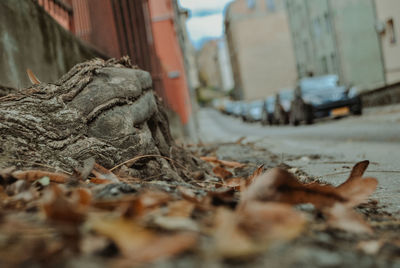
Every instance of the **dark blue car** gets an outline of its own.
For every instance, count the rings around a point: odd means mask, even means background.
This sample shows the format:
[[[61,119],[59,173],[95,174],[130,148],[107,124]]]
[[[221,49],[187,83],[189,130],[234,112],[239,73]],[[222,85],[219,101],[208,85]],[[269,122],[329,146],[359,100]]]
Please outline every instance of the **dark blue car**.
[[[311,124],[315,118],[321,118],[331,116],[336,117],[351,114],[361,115],[362,111],[361,99],[356,92],[356,88],[349,88],[344,86],[340,86],[338,82],[339,80],[337,75],[324,75],[326,76],[313,77],[301,79],[298,86],[295,91],[295,97],[292,102],[291,109],[290,121],[294,126],[302,122],[309,124]]]

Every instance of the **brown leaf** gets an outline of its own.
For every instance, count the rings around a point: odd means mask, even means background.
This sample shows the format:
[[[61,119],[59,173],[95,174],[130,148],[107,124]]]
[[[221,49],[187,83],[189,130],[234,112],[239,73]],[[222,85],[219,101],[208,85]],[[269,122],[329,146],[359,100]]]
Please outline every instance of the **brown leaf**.
[[[178,186],[177,189],[183,198],[194,203],[199,203],[201,201],[200,198],[198,198],[194,191],[186,187],[180,186]]]
[[[363,161],[356,163],[354,167],[353,167],[351,172],[348,178],[344,184],[351,181],[351,180],[362,177],[368,167],[370,162],[368,160],[364,160],[366,161]]]
[[[211,156],[207,157],[200,157],[201,160],[212,163],[223,166],[229,168],[241,168],[247,165],[238,162],[232,161],[220,160],[215,157],[210,157]]]
[[[237,210],[238,220],[239,226],[246,232],[259,241],[268,242],[268,243],[284,241],[292,239],[298,236],[304,229],[306,221],[305,217],[299,212],[295,210],[289,205],[280,203],[266,202],[268,203],[253,201],[241,207]]]
[[[357,245],[357,249],[362,251],[367,254],[374,255],[376,255],[380,250],[384,244],[384,241],[380,240],[372,240],[368,241],[360,241]]]
[[[350,207],[354,207],[360,204],[365,202],[372,193],[376,190],[378,183],[377,179],[373,178],[365,178],[357,177],[359,178],[354,178],[346,182],[338,187],[337,190],[341,195],[348,198],[346,205]]]
[[[93,230],[111,239],[118,247],[124,256],[132,261],[143,262],[150,262],[158,259],[171,257],[179,254],[194,247],[197,242],[197,235],[193,233],[181,233],[169,235],[161,235],[139,226],[133,222],[123,218],[110,220],[108,219],[98,219],[91,221],[91,223]]]
[[[130,217],[139,217],[144,215],[152,210],[157,209],[161,206],[166,204],[172,200],[172,196],[165,192],[160,191],[156,191],[146,191],[141,193],[132,200],[125,205],[126,213],[125,211],[125,216],[129,218]]]
[[[210,197],[212,201],[212,204],[217,205],[226,205],[231,207],[235,207],[237,203],[238,200],[235,194],[237,192],[232,188],[218,188],[217,190],[208,192],[208,197]]]
[[[217,166],[213,168],[213,171],[215,175],[219,178],[223,180],[225,180],[233,176],[233,174],[224,168],[220,166]]]
[[[156,216],[152,221],[152,225],[154,225],[161,229],[169,231],[191,231],[198,232],[199,228],[196,222],[190,218],[186,217],[178,217],[160,216]]]
[[[114,182],[118,182],[120,181],[116,175],[109,170],[96,163],[95,162],[93,170],[91,172],[95,175],[97,180],[95,180],[97,183],[102,182],[100,183],[105,183],[105,181]]]
[[[73,224],[77,224],[81,223],[85,219],[88,207],[91,201],[91,196],[89,192],[84,189],[77,189],[72,193],[71,198],[67,198],[64,192],[60,187],[56,185],[52,185],[50,189],[46,193],[42,207],[44,211],[47,218],[52,220],[58,222]]]
[[[26,71],[29,78],[32,84],[40,84],[41,82],[39,80],[30,69],[27,69]]]
[[[262,174],[262,173],[264,169],[264,165],[259,166],[248,178],[247,177],[246,184],[247,186],[253,183],[254,179]]]
[[[290,204],[311,203],[318,207],[330,206],[336,202],[344,202],[348,200],[335,192],[335,188],[332,186],[321,185],[316,183],[306,185],[300,182],[290,173],[282,169],[275,168],[255,178],[253,182],[244,193],[242,199],[242,203],[250,201],[269,201],[282,202]]]
[[[195,204],[186,200],[179,200],[171,202],[168,205],[168,211],[167,216],[172,217],[176,217],[189,218],[191,215],[195,207]]]
[[[38,170],[28,170],[26,171],[16,171],[12,173],[12,177],[13,177],[20,180],[35,181],[46,176],[50,178],[50,181],[58,183],[64,183],[68,181],[69,175],[61,173],[56,173]]]
[[[245,185],[245,180],[242,178],[231,178],[224,181],[224,186],[235,189],[236,190],[241,190],[242,185]]]
[[[213,253],[219,257],[230,258],[239,258],[250,257],[263,251],[265,249],[253,241],[243,230],[239,228],[237,215],[233,211],[223,208],[219,208],[216,213],[215,220],[215,225],[214,236],[215,242],[212,254]]]
[[[373,178],[357,179],[353,179],[349,182],[337,188],[332,186],[316,183],[305,184],[301,182],[292,174],[282,169],[275,168],[255,178],[253,184],[251,184],[243,195],[241,203],[253,200],[257,201],[271,201],[282,202],[292,204],[310,203],[319,208],[332,206],[336,203],[341,203],[351,207],[355,206],[363,202],[367,197],[373,193],[377,185],[377,180]]]
[[[374,233],[372,229],[367,222],[365,222],[361,215],[360,215],[355,212],[350,208],[342,204],[337,203],[332,207],[326,210],[325,212],[328,216],[328,220],[327,222],[329,226],[335,228],[354,233],[361,234],[365,233],[370,234]]]

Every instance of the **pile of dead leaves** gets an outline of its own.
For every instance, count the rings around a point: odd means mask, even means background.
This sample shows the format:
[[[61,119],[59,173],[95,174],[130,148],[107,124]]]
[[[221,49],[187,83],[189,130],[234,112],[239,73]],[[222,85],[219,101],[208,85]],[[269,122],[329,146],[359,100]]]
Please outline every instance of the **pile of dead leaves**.
[[[263,167],[259,167],[249,177],[234,177],[234,170],[243,168],[245,164],[219,160],[213,156],[202,159],[212,164],[215,176],[212,180],[204,179],[185,186],[161,185],[129,177],[120,170],[114,173],[94,163],[89,164],[82,170],[71,175],[37,170],[17,171],[12,169],[1,170],[0,265],[56,264],[71,259],[94,259],[107,266],[132,266],[190,254],[215,259],[246,259],[266,251],[271,247],[291,241],[300,235],[314,219],[297,208],[297,204],[312,204],[323,219],[323,228],[334,230],[339,229],[355,233],[372,234],[373,228],[353,208],[366,201],[378,186],[376,178],[362,178],[369,161],[359,162],[353,169],[348,179],[338,187],[317,183],[303,183],[288,171],[276,168],[263,173]]]

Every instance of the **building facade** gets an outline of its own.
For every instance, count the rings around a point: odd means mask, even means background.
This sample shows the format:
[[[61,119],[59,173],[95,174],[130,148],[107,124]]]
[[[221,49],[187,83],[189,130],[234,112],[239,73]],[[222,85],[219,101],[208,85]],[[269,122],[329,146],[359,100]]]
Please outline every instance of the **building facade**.
[[[380,37],[384,64],[386,83],[390,85],[396,83],[400,81],[400,1],[394,0],[376,0],[375,2],[377,19],[378,21],[377,30]]]
[[[295,59],[292,47],[292,42],[283,0],[236,0],[229,5],[225,14],[225,34],[229,50],[230,58],[235,85],[233,94],[236,99],[244,99],[248,100],[264,98],[275,93],[284,88],[292,87],[295,85],[297,78]]]
[[[151,73],[153,82],[153,88],[163,99],[166,106],[176,113],[185,129],[194,129],[189,126],[192,119],[191,104],[189,93],[188,82],[183,51],[187,46],[187,33],[183,32],[186,26],[180,23],[184,16],[179,8],[176,0],[54,0],[36,0],[48,13],[62,25],[72,25],[69,27],[65,27],[86,43],[103,53],[104,57],[112,57],[117,58],[127,55],[131,58],[133,64]],[[62,6],[69,12],[67,17],[63,20],[58,20],[58,6]],[[189,131],[185,131],[188,136],[193,136]]]
[[[395,25],[400,19],[400,2],[392,0],[286,0],[286,6],[296,59],[297,70],[299,78],[313,75],[338,74],[341,84],[356,86],[364,90],[372,89],[400,81],[400,47],[396,39],[400,31]]]
[[[62,26],[67,30],[74,32],[74,20],[73,15],[72,0],[35,0],[38,4],[42,6],[46,11],[48,13]]]
[[[184,46],[183,35],[180,34],[180,27],[183,27],[180,23],[180,13],[175,0],[149,0],[150,16],[156,52],[160,58],[163,75],[163,81],[165,93],[165,97],[167,101],[171,106],[172,110],[178,114],[181,122],[184,127],[185,135],[191,137],[195,137],[195,125],[192,111],[192,107],[189,88],[189,83],[185,66],[185,59],[182,47]]]
[[[222,90],[223,86],[222,82],[221,67],[219,55],[219,40],[211,40],[204,43],[201,49],[198,51],[197,56],[198,73],[201,85],[204,88],[208,88],[214,90]]]

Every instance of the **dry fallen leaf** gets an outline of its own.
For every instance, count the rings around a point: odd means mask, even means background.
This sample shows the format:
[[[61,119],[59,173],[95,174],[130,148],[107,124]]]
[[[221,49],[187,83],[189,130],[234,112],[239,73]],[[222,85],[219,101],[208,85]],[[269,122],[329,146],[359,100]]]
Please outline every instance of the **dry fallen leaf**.
[[[195,203],[185,200],[179,200],[175,201],[169,202],[168,207],[168,211],[167,216],[172,217],[176,217],[189,218],[191,215],[195,207]]]
[[[366,161],[363,161],[356,163],[352,169],[352,170],[348,178],[345,183],[350,181],[356,178],[358,178],[362,177],[368,167],[370,162],[368,160],[364,160]]]
[[[91,195],[89,191],[85,189],[79,189],[79,188],[72,192],[71,197],[68,199],[64,192],[60,187],[56,185],[52,185],[51,187],[45,194],[42,206],[44,211],[47,218],[57,222],[76,224],[82,223],[85,219],[88,208],[91,202]]]
[[[221,166],[217,166],[213,168],[213,173],[219,178],[223,180],[225,180],[233,176],[233,174],[232,173]]]
[[[64,183],[68,181],[69,175],[61,173],[56,173],[38,170],[28,170],[26,171],[16,171],[11,173],[12,177],[13,177],[20,180],[35,181],[44,177],[49,177],[52,182],[60,183]]]
[[[345,197],[349,200],[345,203],[349,207],[354,207],[365,202],[370,195],[377,189],[378,181],[374,178],[363,178],[360,177],[356,178],[352,178],[336,188],[338,193]]]
[[[384,241],[380,240],[372,240],[368,241],[361,241],[358,243],[356,248],[362,251],[367,254],[372,255],[376,255],[382,247],[384,245]]]
[[[264,169],[264,165],[262,165],[258,167],[246,180],[246,184],[247,186],[253,183],[254,179],[262,174],[262,173]]]
[[[259,241],[268,242],[268,243],[285,241],[297,237],[304,229],[306,221],[305,217],[299,212],[295,210],[289,205],[280,203],[268,202],[260,202],[255,201],[247,203],[245,206],[241,206],[237,211],[239,226],[246,232]]]
[[[238,162],[232,161],[220,160],[215,157],[200,157],[200,159],[202,159],[204,161],[216,164],[217,165],[223,166],[229,168],[241,168],[247,165]]]
[[[91,172],[97,177],[93,179],[90,180],[93,181],[93,182],[98,184],[110,182],[119,182],[119,180],[117,176],[109,170],[96,163],[95,162],[93,170]]]
[[[282,169],[275,168],[255,178],[254,181],[243,194],[242,203],[253,201],[270,201],[281,202],[290,204],[311,203],[318,207],[330,206],[336,202],[344,202],[347,200],[339,194],[335,192],[335,187],[332,186],[322,185],[315,183],[306,185],[297,180],[292,174]]]
[[[214,247],[211,253],[219,257],[226,258],[240,258],[251,257],[263,251],[264,249],[262,246],[256,243],[238,226],[238,219],[236,214],[232,211],[225,208],[219,208],[216,213],[215,219],[214,238]]]
[[[358,214],[350,208],[342,204],[338,203],[332,207],[326,210],[325,213],[328,217],[327,224],[331,227],[358,234],[365,234],[363,233],[371,234],[374,232],[367,222],[365,222],[361,215]]]
[[[186,232],[168,235],[164,235],[153,232],[138,225],[133,222],[123,218],[116,219],[96,219],[92,220],[90,225],[94,231],[109,238],[114,242],[125,257],[135,262],[151,262],[162,258],[163,259],[177,255],[194,247],[197,242],[197,237],[196,233]]]
[[[181,195],[184,199],[194,203],[199,203],[201,200],[195,193],[194,191],[188,188],[182,186],[178,186],[177,189]]]
[[[30,82],[33,84],[40,84],[41,82],[39,80],[32,71],[33,70],[28,69],[26,70],[29,80],[30,78]]]
[[[377,186],[377,180],[374,178],[356,178],[350,177],[350,181],[347,181],[338,187],[316,183],[305,184],[301,182],[292,174],[282,169],[275,168],[255,178],[254,181],[248,188],[243,195],[242,202],[254,200],[265,201],[274,201],[292,204],[310,203],[319,208],[330,207],[337,203],[347,204],[345,206],[353,207],[365,201],[375,190]]]
[[[226,179],[223,184],[224,186],[232,188],[236,190],[241,190],[242,186],[245,185],[245,180],[242,178],[229,178],[231,179]]]

